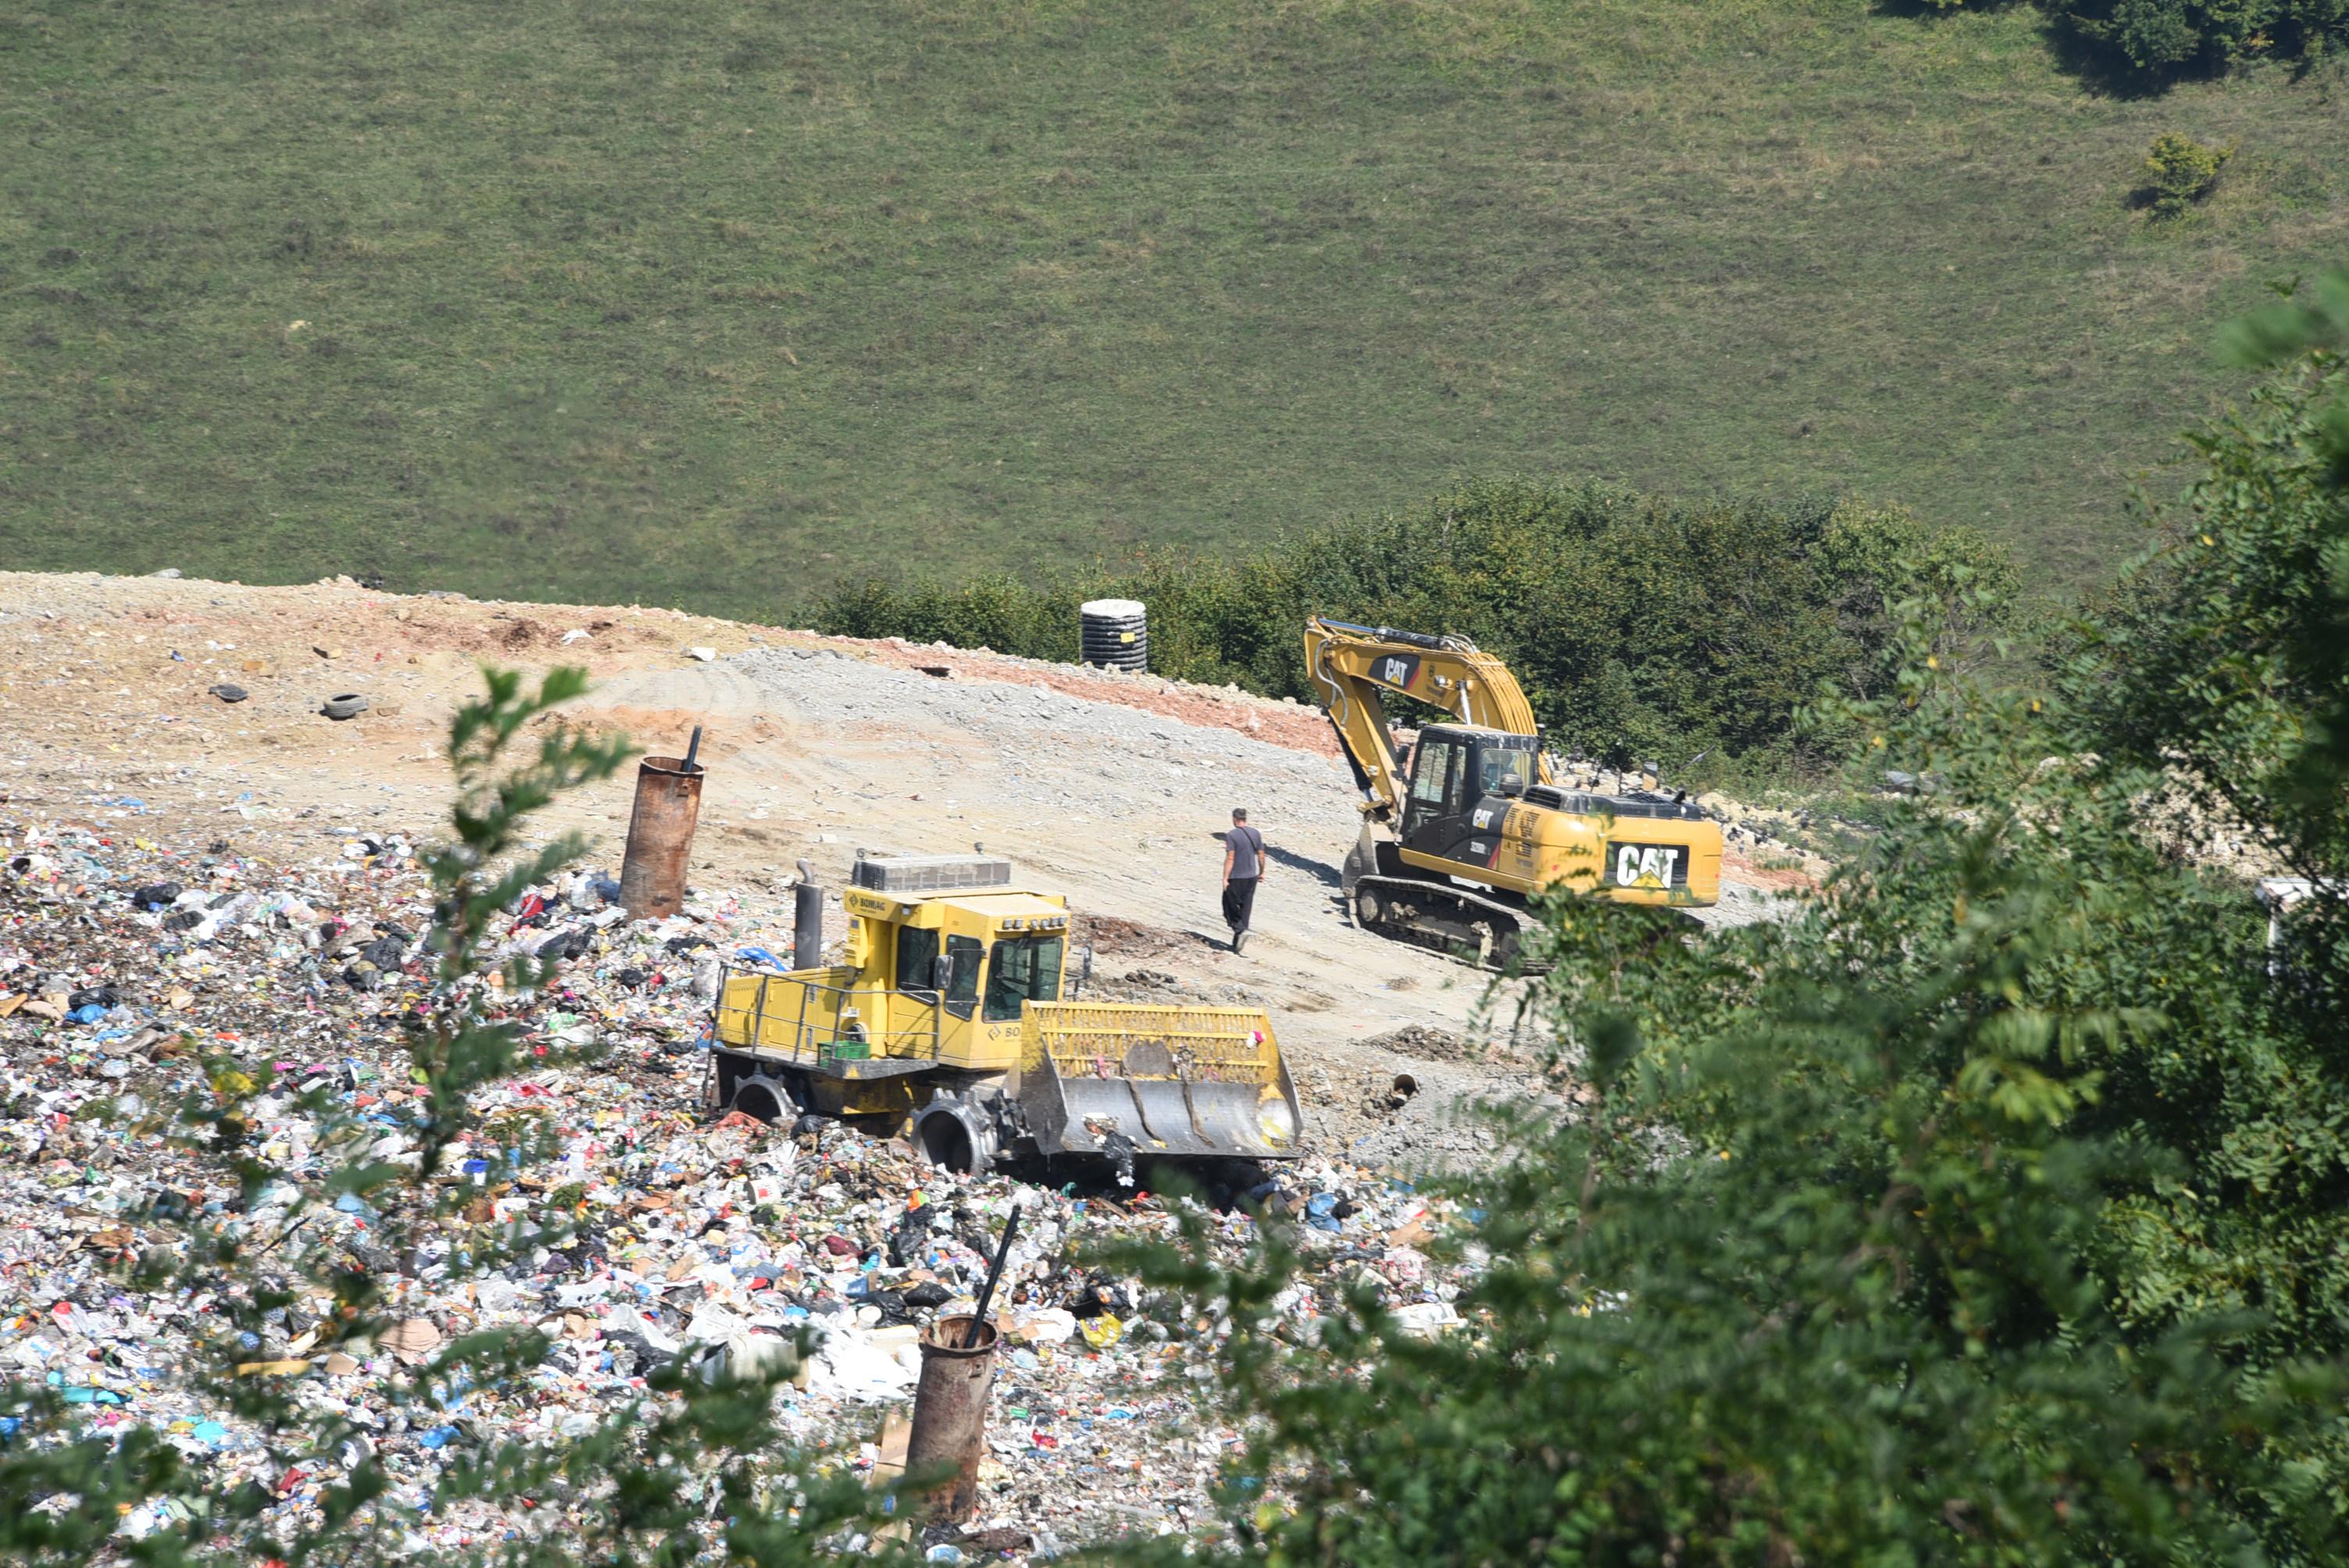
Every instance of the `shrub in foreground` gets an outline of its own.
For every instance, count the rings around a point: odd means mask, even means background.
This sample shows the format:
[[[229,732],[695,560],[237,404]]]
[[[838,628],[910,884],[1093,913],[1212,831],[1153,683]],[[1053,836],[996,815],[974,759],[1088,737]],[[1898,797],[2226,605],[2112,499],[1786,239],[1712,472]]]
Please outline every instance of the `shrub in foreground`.
[[[1490,1264],[1446,1338],[1402,1335],[1367,1284],[1304,1336],[1277,1326],[1285,1259],[1230,1273],[1162,1256],[1160,1278],[1223,1295],[1235,1327],[1225,1374],[1257,1435],[1225,1494],[1242,1560],[1269,1563],[2333,1563],[2349,1554],[2349,386],[2323,350],[2282,376],[2251,414],[2201,437],[2211,472],[2182,505],[2183,544],[2140,562],[2124,596],[2085,614],[2050,690],[2002,691],[1938,667],[1913,617],[1891,696],[1846,708],[1864,753],[1936,778],[1935,794],[1894,804],[1877,844],[1793,916],[1689,942],[1640,912],[1562,900],[1549,909],[1526,1001],[1555,1043],[1551,1068],[1596,1090],[1587,1107],[1517,1117],[1506,1169],[1464,1183]],[[2195,865],[2150,801],[2183,790],[2202,814],[2230,813],[2313,881],[2274,939],[2246,882]],[[2313,313],[2268,322],[2261,347],[2349,340],[2349,273]]]

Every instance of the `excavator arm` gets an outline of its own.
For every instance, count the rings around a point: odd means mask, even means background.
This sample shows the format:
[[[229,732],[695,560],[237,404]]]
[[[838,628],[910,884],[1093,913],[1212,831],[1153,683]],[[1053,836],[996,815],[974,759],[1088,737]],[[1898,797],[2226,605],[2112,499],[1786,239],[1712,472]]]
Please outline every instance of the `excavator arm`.
[[[1312,616],[1307,620],[1304,639],[1307,663],[1319,701],[1330,718],[1372,818],[1385,821],[1400,812],[1406,783],[1381,694],[1390,690],[1444,710],[1463,723],[1527,736],[1538,733],[1532,707],[1504,664],[1463,636],[1435,636]],[[1537,758],[1539,779],[1552,780],[1547,758]]]

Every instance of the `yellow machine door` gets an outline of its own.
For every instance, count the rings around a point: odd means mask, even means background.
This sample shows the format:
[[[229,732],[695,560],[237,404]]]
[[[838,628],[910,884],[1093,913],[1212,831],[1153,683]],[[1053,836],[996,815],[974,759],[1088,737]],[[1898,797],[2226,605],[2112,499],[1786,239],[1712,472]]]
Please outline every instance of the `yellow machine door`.
[[[988,949],[967,936],[954,936],[912,924],[899,924],[895,968],[894,1033],[906,1042],[906,1054],[927,1054],[931,1039],[937,1043],[937,1056],[956,1061],[970,1053],[970,1022],[979,1007],[979,975]],[[939,957],[951,961],[951,967],[939,975]]]
[[[950,1016],[943,1011],[943,998],[937,985],[942,934],[937,930],[902,925],[895,928],[891,1036],[897,1045],[891,1054],[929,1057],[933,1040],[941,1043]]]
[[[941,1056],[951,1060],[968,1060],[976,1049],[976,1020],[983,967],[987,954],[986,944],[976,938],[949,934],[945,939],[947,956],[952,961],[950,976],[942,1002]]]

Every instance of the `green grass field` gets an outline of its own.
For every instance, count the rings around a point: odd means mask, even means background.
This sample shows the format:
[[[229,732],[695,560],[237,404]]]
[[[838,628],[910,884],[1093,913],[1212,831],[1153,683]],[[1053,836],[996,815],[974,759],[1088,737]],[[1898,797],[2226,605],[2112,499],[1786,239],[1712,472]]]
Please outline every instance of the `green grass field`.
[[[0,563],[295,580],[379,571],[394,587],[668,603],[770,617],[843,576],[1067,563],[1151,544],[1216,545],[1346,512],[1407,503],[1459,472],[1591,471],[1664,491],[1853,490],[2011,539],[2045,585],[2093,580],[2135,545],[2123,490],[2230,386],[2208,355],[2214,325],[2282,275],[2349,256],[2349,111],[2338,77],[2272,71],[2137,101],[2097,97],[2054,67],[2027,10],[1921,22],[1848,0],[1610,0],[1362,4],[376,0],[325,5],[16,0],[0,24]],[[2240,148],[2208,208],[2165,232],[2126,205],[2147,141],[2169,128]]]

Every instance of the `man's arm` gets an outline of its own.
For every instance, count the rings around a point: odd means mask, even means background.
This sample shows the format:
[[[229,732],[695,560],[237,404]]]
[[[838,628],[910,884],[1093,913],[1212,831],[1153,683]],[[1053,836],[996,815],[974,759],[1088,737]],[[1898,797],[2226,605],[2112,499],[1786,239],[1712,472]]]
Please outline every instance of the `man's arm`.
[[[1237,850],[1226,841],[1222,880],[1227,885],[1230,879]]]

